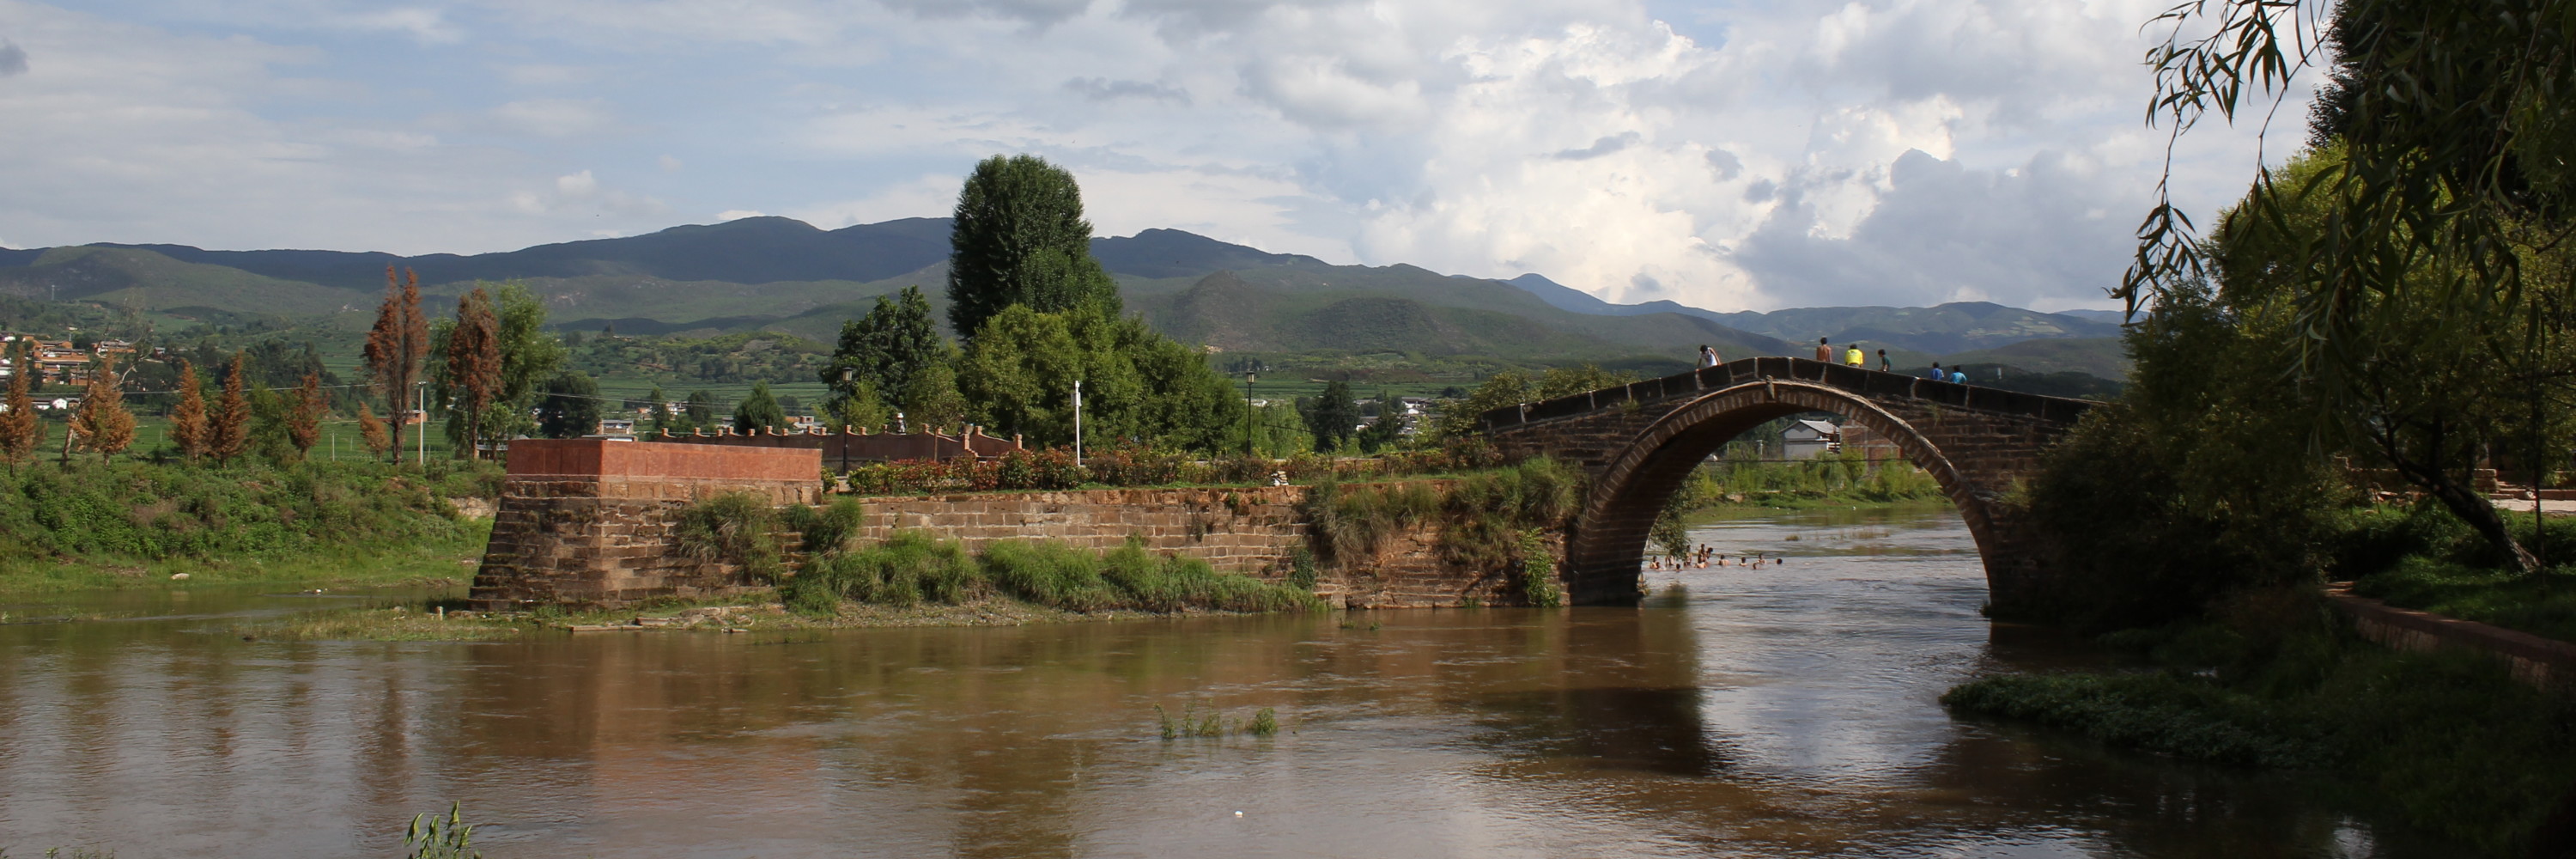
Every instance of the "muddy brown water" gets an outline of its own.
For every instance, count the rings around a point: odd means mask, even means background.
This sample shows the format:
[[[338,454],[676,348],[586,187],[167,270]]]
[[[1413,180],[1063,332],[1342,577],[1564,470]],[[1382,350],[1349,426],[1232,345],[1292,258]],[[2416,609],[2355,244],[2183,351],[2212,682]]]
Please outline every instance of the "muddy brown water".
[[[275,857],[399,856],[404,821],[461,800],[485,856],[760,857],[893,856],[2447,856],[2447,851],[2369,818],[2321,778],[2184,765],[2013,727],[1952,719],[1935,702],[1943,689],[1984,672],[2102,664],[2080,644],[1981,619],[1985,589],[1971,540],[1952,512],[1937,509],[1759,514],[1704,523],[1692,536],[1725,552],[1787,555],[1787,564],[1647,572],[1654,599],[1643,608],[1483,609],[760,635],[653,633],[489,643],[243,642],[230,628],[262,616],[403,598],[162,591],[11,604],[0,630],[0,849],[28,858],[55,846],[113,850],[120,859],[231,855]],[[1275,736],[1162,739],[1155,706],[1242,719],[1271,707],[1284,728]]]

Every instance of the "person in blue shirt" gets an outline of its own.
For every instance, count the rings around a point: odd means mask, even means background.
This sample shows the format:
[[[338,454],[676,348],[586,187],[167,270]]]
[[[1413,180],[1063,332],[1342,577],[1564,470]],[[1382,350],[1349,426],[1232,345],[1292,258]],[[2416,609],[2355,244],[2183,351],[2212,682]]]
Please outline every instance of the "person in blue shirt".
[[[1933,362],[1927,374],[1928,378],[1935,381],[1947,381],[1947,375],[1941,368],[1938,362]]]
[[[1949,381],[1956,384],[1966,384],[1968,380],[1964,372],[1954,369],[1950,376]]]

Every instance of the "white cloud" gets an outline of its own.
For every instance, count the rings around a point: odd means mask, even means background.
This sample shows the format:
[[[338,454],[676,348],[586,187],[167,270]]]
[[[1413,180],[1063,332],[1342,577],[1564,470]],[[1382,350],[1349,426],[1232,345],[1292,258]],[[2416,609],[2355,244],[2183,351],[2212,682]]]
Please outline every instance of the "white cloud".
[[[197,29],[250,28],[254,35],[217,38],[1,0],[0,27],[35,60],[0,82],[0,114],[45,120],[0,124],[0,179],[13,193],[0,228],[24,241],[193,240],[243,245],[468,250],[535,244],[607,229],[641,233],[669,211],[780,212],[823,226],[948,213],[962,172],[994,152],[1034,152],[1075,170],[1104,235],[1168,225],[1281,251],[1489,276],[1535,271],[1615,300],[1667,298],[1723,309],[1831,302],[1922,303],[1968,297],[2041,304],[2087,303],[2118,276],[2161,157],[2161,135],[2138,124],[2149,81],[2136,63],[2160,0],[1861,0],[1676,7],[1669,25],[1635,0],[880,0],[576,0],[535,4],[480,0],[386,8],[347,0],[268,0],[214,14],[165,12]],[[2209,128],[2187,147],[2175,175],[2184,203],[2206,210],[2233,197],[2254,166],[2245,133]],[[380,44],[339,52],[292,46],[309,30],[367,34],[419,54],[388,61]],[[376,71],[471,56],[460,82]]]
[[[512,101],[496,106],[488,112],[495,126],[505,131],[542,137],[559,138],[598,134],[616,127],[616,118],[604,100],[547,98]]]
[[[728,210],[718,213],[714,218],[720,222],[752,217],[765,217],[766,213],[755,210]]]

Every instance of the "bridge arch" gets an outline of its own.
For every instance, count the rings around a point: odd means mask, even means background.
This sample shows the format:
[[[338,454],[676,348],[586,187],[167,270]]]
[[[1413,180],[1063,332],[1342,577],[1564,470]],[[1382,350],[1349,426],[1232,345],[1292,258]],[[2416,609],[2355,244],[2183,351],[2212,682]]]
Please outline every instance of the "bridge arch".
[[[1491,441],[1507,457],[1547,456],[1575,465],[1591,480],[1582,516],[1567,534],[1567,563],[1561,570],[1570,597],[1578,603],[1631,603],[1640,596],[1639,562],[1656,513],[1696,463],[1742,432],[1771,419],[1810,410],[1842,413],[1894,442],[1907,458],[1930,473],[1961,512],[1979,550],[1996,616],[2042,616],[2054,601],[2059,584],[2027,511],[2006,500],[2041,468],[2042,453],[2097,404],[1786,357],[1764,356],[1638,382],[1485,411],[1477,419]]]
[[[1995,558],[1990,499],[1979,481],[1965,474],[1930,434],[1875,402],[1825,384],[1792,379],[1765,378],[1707,392],[1661,414],[1594,471],[1577,529],[1569,538],[1564,576],[1570,597],[1583,604],[1632,602],[1642,596],[1640,572],[1653,523],[1671,496],[1699,463],[1745,432],[1780,417],[1821,410],[1842,415],[1895,444],[1904,457],[1932,477],[1958,509],[1984,558]],[[1991,586],[1995,567],[1988,562]]]

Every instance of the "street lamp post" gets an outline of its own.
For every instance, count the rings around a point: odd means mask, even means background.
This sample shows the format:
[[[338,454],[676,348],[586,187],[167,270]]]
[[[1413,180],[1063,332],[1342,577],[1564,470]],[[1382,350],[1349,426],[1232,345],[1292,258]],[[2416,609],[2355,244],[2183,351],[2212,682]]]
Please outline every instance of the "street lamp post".
[[[1246,380],[1246,404],[1247,408],[1246,427],[1245,456],[1249,457],[1253,455],[1254,408],[1253,403],[1253,386],[1257,380],[1257,372],[1249,369],[1245,372]]]

